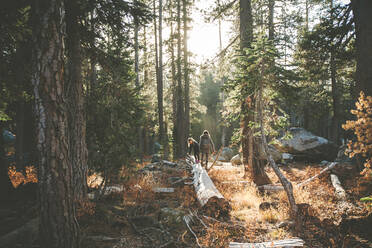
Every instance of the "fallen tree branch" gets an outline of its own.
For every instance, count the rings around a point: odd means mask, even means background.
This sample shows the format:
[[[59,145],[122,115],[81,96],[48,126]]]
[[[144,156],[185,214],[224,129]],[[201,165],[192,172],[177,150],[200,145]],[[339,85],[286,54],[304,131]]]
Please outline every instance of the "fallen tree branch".
[[[256,243],[246,243],[230,242],[229,247],[230,248],[256,248],[261,247],[259,248],[283,247],[303,247],[304,243],[303,239],[295,238],[294,239],[290,239],[273,241],[268,242]]]
[[[341,184],[340,180],[339,179],[335,174],[331,174],[331,180],[332,184],[335,189],[335,194],[337,199],[344,201],[346,200],[347,195]]]
[[[333,162],[319,172],[318,174],[311,177],[300,183],[296,185],[293,186],[297,187],[303,187],[308,184],[314,180],[319,177],[327,171],[332,169],[339,163],[335,162]],[[258,187],[259,190],[268,191],[279,191],[284,190],[283,186],[279,185],[263,185]]]
[[[328,165],[328,166],[323,169],[316,175],[298,184],[297,183],[297,187],[302,187],[307,184],[309,183],[320,176],[321,175],[327,171],[330,170],[335,167],[338,163],[336,162],[332,162],[332,163]]]
[[[198,246],[199,247],[201,248],[201,246],[199,242],[198,238],[194,231],[192,230],[190,226],[190,222],[192,221],[192,217],[188,216],[190,215],[186,215],[182,217],[184,218],[183,219],[188,229],[192,234],[195,238],[196,242]]]
[[[215,159],[211,166],[208,168],[206,168],[207,172],[209,172],[216,163],[219,157],[219,156],[222,151],[222,146],[219,150]]]

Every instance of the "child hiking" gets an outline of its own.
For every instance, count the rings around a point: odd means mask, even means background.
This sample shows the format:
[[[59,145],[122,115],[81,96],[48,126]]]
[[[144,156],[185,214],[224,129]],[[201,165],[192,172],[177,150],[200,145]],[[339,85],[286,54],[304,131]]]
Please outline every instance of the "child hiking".
[[[198,162],[199,164],[200,159],[199,154],[200,154],[199,143],[192,138],[190,138],[192,137],[188,138],[188,154],[191,155],[193,151],[193,153],[197,164]]]
[[[207,167],[208,163],[208,157],[209,153],[214,153],[215,150],[213,141],[212,140],[208,131],[206,130],[205,129],[203,133],[200,137],[200,140],[199,145],[200,143],[201,159],[201,163],[203,167],[203,162],[205,158],[205,167]]]

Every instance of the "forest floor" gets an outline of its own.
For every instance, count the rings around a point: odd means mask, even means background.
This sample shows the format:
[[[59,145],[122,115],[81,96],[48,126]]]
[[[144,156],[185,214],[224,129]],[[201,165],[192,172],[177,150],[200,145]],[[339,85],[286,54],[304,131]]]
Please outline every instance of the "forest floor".
[[[182,247],[228,247],[229,242],[260,242],[299,237],[305,241],[304,247],[372,247],[372,209],[368,209],[359,199],[372,193],[372,185],[359,177],[357,172],[344,173],[340,180],[348,195],[347,201],[339,201],[335,196],[328,172],[301,189],[295,188],[294,192],[297,203],[305,207],[302,213],[304,221],[303,232],[296,234],[288,219],[289,211],[285,192],[266,194],[258,192],[254,186],[248,183],[237,183],[243,180],[244,170],[243,166],[233,166],[229,163],[214,166],[209,174],[216,186],[226,199],[230,201],[232,208],[229,219],[218,220],[205,216],[196,197],[188,167],[184,161],[178,161],[176,166],[150,163],[138,164],[129,169],[125,167],[120,174],[112,177],[111,184],[116,191],[97,200],[81,203],[77,213],[82,236],[82,248],[95,248],[154,247],[159,248]],[[0,229],[0,236],[35,217],[37,213],[37,205],[34,200],[23,199],[10,209],[0,209],[1,224]],[[297,162],[281,167],[282,171],[294,185],[318,173],[324,167],[318,164],[302,163]],[[274,184],[279,182],[271,168],[266,168],[267,173]],[[153,192],[157,188],[174,188],[174,192]],[[269,208],[260,211],[260,203],[269,202]],[[18,244],[13,247],[39,247],[36,240],[33,246]],[[184,216],[192,217],[193,221],[186,226]],[[93,176],[89,179],[96,179],[100,176]]]
[[[228,247],[229,242],[260,242],[299,237],[305,241],[304,247],[372,247],[372,210],[358,200],[367,194],[371,193],[372,187],[355,173],[348,173],[340,179],[348,195],[348,201],[340,201],[336,198],[328,173],[326,173],[302,189],[295,188],[295,196],[297,203],[307,207],[302,212],[304,221],[303,232],[296,234],[288,219],[289,211],[285,192],[266,194],[259,193],[254,186],[250,184],[237,182],[243,180],[244,171],[243,166],[234,167],[229,163],[225,163],[221,166],[215,165],[209,174],[216,186],[232,206],[230,220],[218,220],[204,216],[196,197],[193,186],[190,179],[191,175],[183,161],[179,161],[177,167],[161,166],[151,167],[151,171],[143,170],[144,164],[138,165],[137,172],[122,171],[122,179],[117,182],[123,186],[124,192],[112,194],[101,201],[97,202],[91,215],[86,213],[81,216],[81,227],[86,237],[83,243],[83,247],[117,248],[128,247]],[[317,174],[324,167],[318,164],[300,163],[294,163],[281,167],[287,178],[294,184],[301,182],[310,177]],[[157,187],[174,188],[174,193],[157,193],[152,190]],[[280,183],[271,168],[265,169],[273,183]],[[194,218],[189,227],[185,224],[183,218],[186,214]],[[265,210],[260,210],[259,205],[264,202],[270,203],[270,207]],[[177,183],[177,179],[189,178]]]

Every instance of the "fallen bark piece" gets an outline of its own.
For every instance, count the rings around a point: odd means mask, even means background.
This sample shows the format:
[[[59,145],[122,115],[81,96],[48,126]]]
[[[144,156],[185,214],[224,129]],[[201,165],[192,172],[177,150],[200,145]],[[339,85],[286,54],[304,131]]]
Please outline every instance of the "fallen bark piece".
[[[258,189],[262,191],[280,191],[284,190],[284,187],[280,185],[261,185],[263,186],[258,186]]]
[[[173,188],[153,188],[152,190],[156,193],[173,193],[175,189]]]
[[[332,184],[335,189],[335,194],[337,199],[345,201],[347,196],[347,195],[341,184],[341,183],[339,179],[335,174],[331,174],[331,180]]]
[[[281,247],[303,247],[304,243],[303,239],[295,238],[294,239],[290,239],[273,241],[268,242],[256,243],[246,243],[230,242],[229,247],[230,248],[262,248]]]
[[[192,164],[193,181],[198,201],[202,207],[206,212],[206,214],[215,217],[228,217],[231,207],[229,203],[218,190],[215,186],[204,168],[199,164]]]

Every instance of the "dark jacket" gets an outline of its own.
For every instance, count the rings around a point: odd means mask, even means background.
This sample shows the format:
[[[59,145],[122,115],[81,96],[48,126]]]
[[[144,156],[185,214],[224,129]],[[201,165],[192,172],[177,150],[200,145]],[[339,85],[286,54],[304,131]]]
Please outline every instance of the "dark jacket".
[[[189,148],[188,152],[190,155],[193,150],[195,156],[195,154],[199,154],[200,152],[199,143],[195,141],[194,140],[192,144],[189,144]]]
[[[200,149],[202,153],[207,153],[214,152],[215,148],[214,149],[214,144],[209,134],[204,134],[200,136],[200,140],[199,145],[200,143]]]

